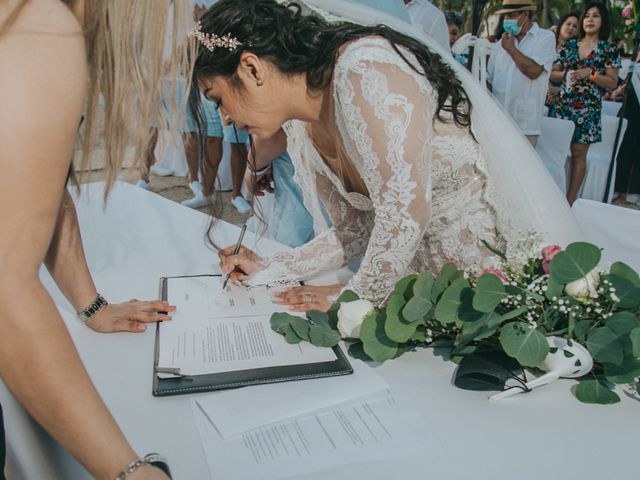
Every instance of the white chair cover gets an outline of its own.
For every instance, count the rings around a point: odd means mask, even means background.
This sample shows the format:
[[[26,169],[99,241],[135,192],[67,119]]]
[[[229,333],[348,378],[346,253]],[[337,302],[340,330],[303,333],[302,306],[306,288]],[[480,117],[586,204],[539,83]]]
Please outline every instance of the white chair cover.
[[[603,101],[602,104],[602,115],[617,116],[618,112],[623,104],[621,102]]]
[[[570,155],[570,145],[574,130],[574,124],[572,121],[549,117],[543,117],[541,125],[541,133],[536,146],[536,151],[551,174],[554,180],[564,194],[566,191],[567,185],[565,165],[567,157]]]
[[[602,201],[605,192],[609,167],[613,151],[617,127],[619,122],[619,118],[607,115],[602,115],[602,141],[591,145],[588,152],[586,162],[586,175],[580,193],[578,197],[598,201]],[[627,120],[623,119],[622,127],[616,148],[616,153],[626,130]],[[610,202],[613,195],[613,185],[611,186],[607,202]],[[615,162],[612,178],[612,183],[615,178]]]
[[[603,263],[611,263],[617,261],[622,261],[636,270],[640,270],[640,233],[640,211],[622,207],[584,199],[579,199],[573,204],[572,211],[581,228],[585,240],[603,248]]]
[[[486,88],[487,82],[487,62],[492,50],[493,44],[487,40],[473,36],[468,32],[459,38],[457,42],[453,45],[451,50],[453,54],[468,54],[471,46],[475,48],[471,68],[471,72],[474,77],[479,80],[480,84]]]

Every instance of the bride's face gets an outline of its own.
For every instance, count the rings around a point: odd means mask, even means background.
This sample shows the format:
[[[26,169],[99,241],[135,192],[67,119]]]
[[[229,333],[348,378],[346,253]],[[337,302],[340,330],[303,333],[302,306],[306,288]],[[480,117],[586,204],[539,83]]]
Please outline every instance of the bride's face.
[[[288,120],[287,111],[284,107],[283,84],[277,77],[279,72],[272,71],[276,68],[262,61],[255,63],[256,58],[250,58],[248,63],[242,60],[235,74],[230,77],[217,76],[200,79],[198,83],[203,95],[218,105],[222,121],[227,125],[233,123],[239,128],[246,128],[249,133],[261,138],[270,138],[278,131],[284,122]]]

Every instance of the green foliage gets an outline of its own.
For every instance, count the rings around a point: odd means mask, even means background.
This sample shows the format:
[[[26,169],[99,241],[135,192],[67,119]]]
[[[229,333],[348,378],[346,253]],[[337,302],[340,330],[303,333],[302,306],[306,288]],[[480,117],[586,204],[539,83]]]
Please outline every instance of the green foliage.
[[[544,336],[536,329],[527,324],[520,322],[512,322],[501,328],[500,339],[500,343],[507,354],[516,359],[522,366],[534,367],[539,365],[544,359],[549,352],[549,345]]]
[[[576,388],[576,397],[581,401],[585,403],[596,404],[612,404],[620,402],[620,397],[605,384],[598,380],[582,380]]]
[[[577,399],[587,403],[615,403],[620,399],[613,390],[617,384],[635,383],[640,374],[640,278],[634,270],[620,262],[613,264],[609,272],[600,274],[599,282],[586,298],[574,298],[564,291],[567,283],[581,279],[597,267],[601,257],[600,249],[588,243],[578,242],[557,253],[550,263],[550,276],[543,273],[541,256],[534,254],[518,267],[503,262],[502,269],[508,281],[505,286],[497,275],[486,273],[478,277],[463,272],[452,263],[445,265],[438,276],[427,272],[408,276],[398,281],[385,304],[367,315],[362,321],[359,340],[350,340],[348,351],[353,358],[381,362],[393,359],[420,346],[437,346],[450,361],[458,362],[466,356],[485,349],[500,349],[522,367],[541,367],[550,350],[546,336],[559,336],[583,344],[593,356],[595,379],[582,380],[576,390]],[[319,346],[334,346],[340,341],[337,313],[342,303],[357,300],[355,292],[345,291],[326,313],[312,311],[307,313],[307,319],[284,313],[273,314],[270,325],[291,344],[305,340]]]
[[[566,284],[583,278],[598,265],[601,257],[601,252],[599,248],[593,245],[582,242],[577,242],[569,245],[566,250],[558,253],[551,262],[551,277],[557,282],[561,284]]]

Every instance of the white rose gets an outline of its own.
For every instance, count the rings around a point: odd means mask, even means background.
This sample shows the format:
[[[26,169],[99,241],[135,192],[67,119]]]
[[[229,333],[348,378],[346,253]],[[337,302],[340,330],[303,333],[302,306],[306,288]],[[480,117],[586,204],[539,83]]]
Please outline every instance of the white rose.
[[[359,338],[360,334],[361,326],[365,317],[374,310],[374,306],[372,302],[362,299],[351,301],[352,302],[342,302],[337,314],[338,318],[338,324],[337,326],[342,338]]]
[[[565,286],[565,293],[575,298],[585,298],[589,297],[593,298],[597,298],[597,290],[599,283],[599,278],[600,276],[598,271],[594,269],[581,279],[571,282]]]

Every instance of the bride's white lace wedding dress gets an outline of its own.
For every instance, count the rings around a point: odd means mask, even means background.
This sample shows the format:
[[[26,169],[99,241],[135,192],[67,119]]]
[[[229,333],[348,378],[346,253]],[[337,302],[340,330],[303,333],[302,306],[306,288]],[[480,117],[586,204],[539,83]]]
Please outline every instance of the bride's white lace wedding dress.
[[[333,97],[336,123],[344,150],[366,187],[368,196],[346,190],[344,184],[325,163],[314,145],[305,123],[295,120],[284,125],[290,156],[295,167],[295,178],[303,190],[305,205],[313,217],[316,236],[312,241],[294,250],[278,253],[264,260],[264,268],[249,280],[252,285],[280,280],[302,280],[340,267],[352,259],[362,256],[361,266],[345,288],[377,303],[384,301],[396,282],[411,271],[438,271],[447,261],[454,260],[462,268],[478,272],[491,254],[482,241],[510,250],[529,227],[556,241],[572,239],[573,224],[565,225],[560,239],[547,229],[556,229],[555,223],[541,223],[533,211],[530,223],[508,197],[509,190],[496,185],[499,175],[493,176],[481,143],[475,141],[468,129],[456,126],[448,114],[442,112],[443,121],[435,116],[436,97],[433,89],[425,77],[417,73],[398,55],[387,41],[378,37],[366,37],[350,43],[338,57],[333,76]],[[328,227],[319,204],[319,197],[327,209],[333,226]],[[564,199],[558,191],[554,198],[560,209],[566,208]],[[404,54],[420,68],[409,51]],[[500,132],[496,132],[495,141],[500,141]]]

